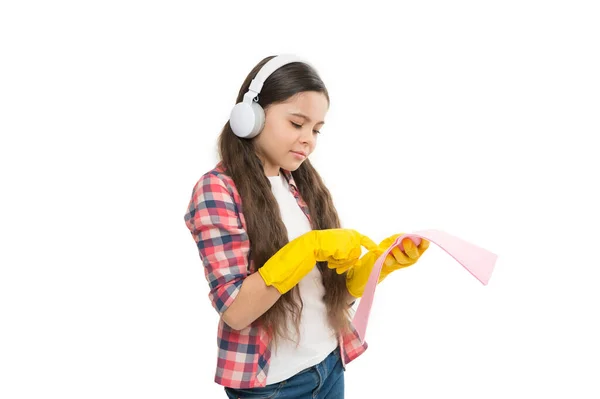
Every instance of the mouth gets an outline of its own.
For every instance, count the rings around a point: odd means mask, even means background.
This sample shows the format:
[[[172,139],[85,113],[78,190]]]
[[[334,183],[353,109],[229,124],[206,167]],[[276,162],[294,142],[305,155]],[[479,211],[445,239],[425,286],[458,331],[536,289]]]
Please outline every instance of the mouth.
[[[308,155],[306,153],[299,151],[301,152],[294,151],[291,151],[292,153],[305,157]]]

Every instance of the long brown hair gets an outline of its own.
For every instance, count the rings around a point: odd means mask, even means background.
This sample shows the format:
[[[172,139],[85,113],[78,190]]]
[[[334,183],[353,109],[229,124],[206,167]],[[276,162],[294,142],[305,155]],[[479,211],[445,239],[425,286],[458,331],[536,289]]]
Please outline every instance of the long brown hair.
[[[278,204],[272,193],[269,179],[265,175],[262,163],[256,154],[253,140],[236,137],[227,121],[218,139],[219,155],[228,175],[232,178],[240,195],[250,241],[250,255],[257,270],[272,256],[288,242],[287,230],[281,218]],[[257,102],[266,110],[269,105],[285,101],[300,92],[311,91],[323,93],[329,102],[329,96],[324,84],[315,70],[305,63],[294,62],[279,68],[266,79]],[[316,230],[342,227],[329,191],[308,158],[292,174],[303,199],[308,205],[312,229]],[[324,299],[328,312],[328,318],[331,326],[339,334],[348,326],[349,308],[347,304],[346,276],[328,268],[326,262],[318,262],[317,266],[322,274],[325,293]],[[258,319],[271,335],[273,345],[282,337],[289,337],[286,319],[290,316],[298,336],[302,303],[297,284],[293,289],[284,294],[271,308]],[[257,64],[247,76],[239,91],[236,102],[241,102],[252,80],[264,64],[275,56],[269,56]]]

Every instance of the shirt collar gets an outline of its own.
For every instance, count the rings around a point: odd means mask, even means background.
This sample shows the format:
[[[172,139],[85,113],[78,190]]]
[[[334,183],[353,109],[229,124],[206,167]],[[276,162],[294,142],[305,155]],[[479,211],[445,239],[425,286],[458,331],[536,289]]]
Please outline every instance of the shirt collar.
[[[280,168],[281,173],[282,172],[288,183],[293,189],[297,191],[298,189],[295,181],[292,175],[291,171]]]

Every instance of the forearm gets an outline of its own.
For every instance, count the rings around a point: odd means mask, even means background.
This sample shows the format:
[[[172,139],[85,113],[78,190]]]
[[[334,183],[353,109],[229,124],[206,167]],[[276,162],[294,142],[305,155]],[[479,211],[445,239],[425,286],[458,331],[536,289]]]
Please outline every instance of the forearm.
[[[261,275],[257,272],[245,278],[238,294],[235,299],[222,316],[223,321],[232,328],[238,330],[244,329],[257,319],[275,304],[275,302],[282,296],[275,287],[266,285]]]

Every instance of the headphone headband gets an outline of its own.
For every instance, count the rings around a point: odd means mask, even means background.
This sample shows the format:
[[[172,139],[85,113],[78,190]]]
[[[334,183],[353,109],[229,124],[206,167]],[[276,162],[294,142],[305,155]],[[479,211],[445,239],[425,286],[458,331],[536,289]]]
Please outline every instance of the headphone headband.
[[[259,71],[253,80],[251,81],[248,92],[244,95],[243,102],[251,103],[253,100],[261,91],[265,81],[271,74],[279,68],[287,64],[294,62],[301,62],[310,65],[307,61],[293,54],[282,54],[274,57],[266,63]]]

